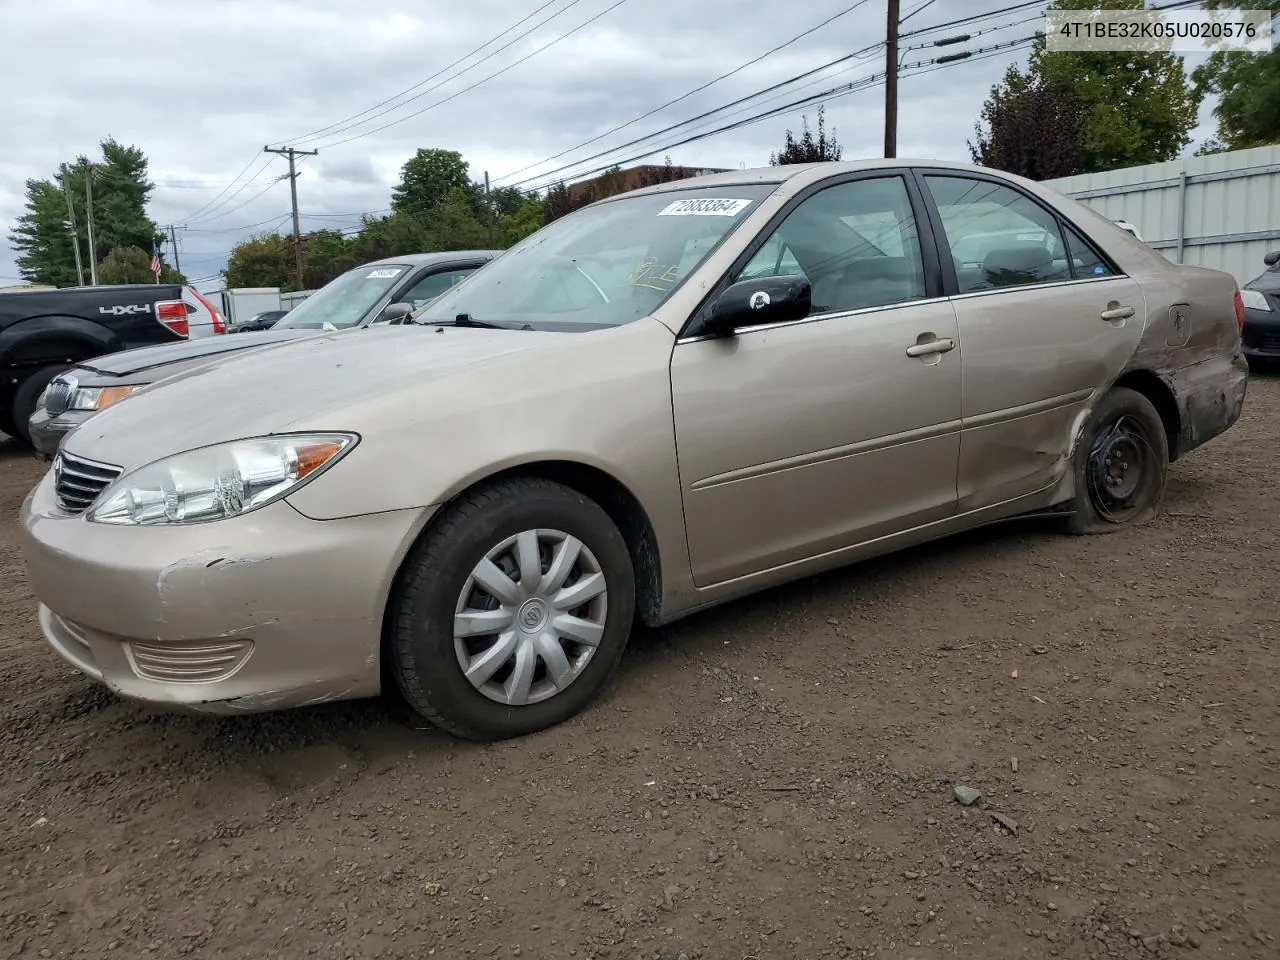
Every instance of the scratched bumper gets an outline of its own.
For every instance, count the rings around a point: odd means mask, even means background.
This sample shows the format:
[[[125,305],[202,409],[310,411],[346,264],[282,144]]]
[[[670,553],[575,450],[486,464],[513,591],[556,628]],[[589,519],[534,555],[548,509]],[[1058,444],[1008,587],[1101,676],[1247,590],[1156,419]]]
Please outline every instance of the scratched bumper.
[[[1216,356],[1177,370],[1171,376],[1180,412],[1181,428],[1177,452],[1181,456],[1227,431],[1239,418],[1243,407],[1249,375],[1248,362],[1242,348],[1229,356]]]
[[[51,473],[31,492],[21,511],[21,536],[29,583],[40,603],[39,619],[46,641],[72,666],[126,698],[169,709],[210,713],[262,712],[334,700],[375,696],[380,692],[379,641],[385,603],[396,568],[424,519],[420,510],[320,522],[306,518],[282,501],[235,519],[189,526],[125,528],[97,524],[61,512],[54,503]]]

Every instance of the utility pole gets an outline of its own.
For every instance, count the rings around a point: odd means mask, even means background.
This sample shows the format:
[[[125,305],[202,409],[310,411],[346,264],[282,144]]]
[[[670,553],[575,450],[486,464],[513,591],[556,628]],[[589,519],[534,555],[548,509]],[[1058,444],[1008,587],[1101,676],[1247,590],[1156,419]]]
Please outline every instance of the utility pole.
[[[489,173],[486,169],[484,173],[485,197],[485,205],[488,230],[488,235],[490,246],[494,244],[494,221],[492,204],[490,192],[490,180]]]
[[[885,71],[884,154],[885,158],[895,158],[897,151],[897,140],[896,136],[898,105],[898,90],[900,6],[899,0],[887,0],[886,66]]]
[[[79,286],[84,286],[84,276],[72,196],[70,185],[70,174],[65,164],[62,164],[60,176],[67,205],[70,231],[77,273],[77,281]]]
[[[92,164],[86,160],[84,166],[85,173],[86,207],[88,246],[88,250],[90,269],[91,285],[97,286],[96,257],[93,229],[92,182]]]
[[[175,226],[171,224],[169,227],[169,232],[174,255],[175,267],[175,272],[181,275],[178,247],[176,237]]]
[[[298,290],[303,290],[303,258],[300,231],[300,226],[296,184],[298,175],[295,166],[295,157],[299,155],[313,156],[318,154],[318,150],[304,151],[290,147],[282,148],[272,148],[264,145],[264,152],[287,156],[289,164],[289,172],[288,176],[291,186],[291,194],[296,273]]]

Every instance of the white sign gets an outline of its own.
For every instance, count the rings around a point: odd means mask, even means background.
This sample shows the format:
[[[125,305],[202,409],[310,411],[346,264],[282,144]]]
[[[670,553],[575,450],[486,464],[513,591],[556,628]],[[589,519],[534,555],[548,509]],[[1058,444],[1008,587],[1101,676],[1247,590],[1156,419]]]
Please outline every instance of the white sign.
[[[749,205],[752,201],[745,199],[717,198],[701,198],[674,201],[659,212],[657,216],[719,216],[734,217]]]
[[[403,271],[399,268],[380,268],[372,271],[367,275],[366,279],[378,279],[393,278],[399,275]]]
[[[1099,9],[1047,11],[1045,15],[1046,47],[1048,51],[1105,51],[1116,52],[1139,51],[1160,51],[1209,53],[1220,50],[1266,53],[1272,50],[1272,14],[1266,10],[1228,9],[1198,10],[1155,9]]]

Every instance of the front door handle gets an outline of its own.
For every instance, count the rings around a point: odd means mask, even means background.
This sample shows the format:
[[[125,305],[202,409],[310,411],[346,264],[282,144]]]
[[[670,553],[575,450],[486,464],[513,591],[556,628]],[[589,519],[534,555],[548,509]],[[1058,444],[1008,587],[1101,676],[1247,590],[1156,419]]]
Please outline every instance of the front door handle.
[[[1101,319],[1110,322],[1127,319],[1135,315],[1135,311],[1134,306],[1122,305],[1115,301],[1111,301],[1101,313]]]
[[[936,354],[947,353],[956,347],[955,340],[948,338],[941,338],[930,341],[915,344],[906,348],[906,355],[913,358]]]

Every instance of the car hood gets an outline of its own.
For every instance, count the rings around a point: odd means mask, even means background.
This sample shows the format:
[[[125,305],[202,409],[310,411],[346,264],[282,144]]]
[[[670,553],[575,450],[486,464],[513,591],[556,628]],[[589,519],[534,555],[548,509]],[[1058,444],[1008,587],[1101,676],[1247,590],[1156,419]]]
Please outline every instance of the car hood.
[[[1280,270],[1269,269],[1245,284],[1244,289],[1248,289],[1271,295],[1280,295]]]
[[[259,346],[316,335],[318,331],[285,329],[265,331],[253,337],[221,335],[174,343],[130,349],[104,355],[78,364],[80,368],[108,377],[124,377],[153,370],[159,367],[183,361],[200,360]]]
[[[269,349],[219,358],[164,379],[163,383],[104,409],[67,436],[64,447],[78,455],[128,469],[188,449],[252,436],[307,430],[387,430],[404,421],[481,400],[486,389],[500,389],[488,367],[517,357],[521,371],[540,368],[531,355],[553,351],[574,354],[573,343],[597,338],[595,333],[562,333],[407,325],[355,329],[311,336],[284,349]],[[208,415],[174,417],[174,410],[210,411]],[[558,356],[555,370],[542,370],[549,377],[565,367]]]

